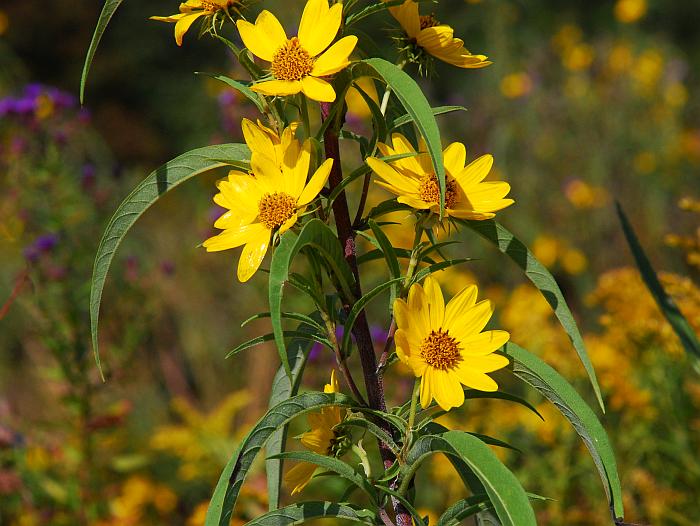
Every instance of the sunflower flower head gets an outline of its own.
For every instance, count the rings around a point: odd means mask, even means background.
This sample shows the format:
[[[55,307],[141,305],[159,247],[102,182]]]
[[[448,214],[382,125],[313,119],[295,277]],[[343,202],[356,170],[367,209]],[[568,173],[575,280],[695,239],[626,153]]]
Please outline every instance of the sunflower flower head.
[[[462,40],[454,37],[454,30],[451,26],[441,23],[433,14],[420,16],[418,3],[413,0],[407,0],[402,4],[388,9],[401,26],[404,34],[400,39],[401,50],[404,54],[407,61],[417,63],[421,71],[429,71],[430,63],[429,57],[433,57],[452,65],[462,68],[482,68],[491,64],[484,55],[474,55],[465,48]]]
[[[220,251],[243,246],[237,273],[240,282],[248,281],[258,269],[272,240],[273,234],[282,234],[297,223],[299,216],[318,195],[325,184],[332,168],[333,160],[328,158],[307,181],[311,160],[312,145],[309,139],[301,146],[287,127],[280,136],[261,125],[256,125],[246,119],[243,124],[244,135],[251,152],[251,169],[249,173],[233,170],[217,186],[219,191],[214,198],[214,202],[227,210],[213,225],[223,232],[206,240],[203,244],[207,251]]]
[[[237,25],[242,41],[252,54],[269,63],[272,79],[259,82],[251,87],[255,92],[271,96],[284,96],[303,93],[311,99],[321,102],[334,102],[336,95],[333,86],[323,78],[335,74],[349,65],[349,57],[357,43],[357,37],[351,35],[342,38],[331,45],[340,30],[343,7],[342,3],[337,3],[330,7],[327,0],[308,0],[303,12],[297,36],[288,38],[283,27],[275,16],[267,10],[262,11],[253,24],[244,20],[238,20]]]
[[[496,212],[511,205],[515,201],[504,197],[510,192],[510,184],[500,181],[484,181],[493,164],[493,156],[485,155],[466,165],[466,147],[461,143],[456,142],[449,145],[443,152],[445,170],[446,174],[445,211],[448,216],[460,219],[481,220],[493,218]],[[423,210],[438,214],[440,206],[440,194],[438,180],[430,157],[423,142],[417,151],[404,135],[395,132],[392,136],[392,145],[378,143],[379,151],[385,156],[405,154],[410,156],[389,163],[374,157],[367,158],[367,163],[380,180],[376,183],[398,196],[397,201],[418,210]]]
[[[397,355],[402,362],[409,366],[416,378],[421,378],[420,391],[420,404],[426,409],[434,399],[443,410],[461,406],[465,399],[462,385],[482,391],[497,391],[498,384],[486,374],[505,367],[509,362],[506,357],[493,353],[509,340],[509,333],[501,330],[482,331],[493,314],[491,302],[487,300],[476,303],[478,288],[474,285],[467,286],[445,305],[441,289],[436,280],[428,276],[423,285],[415,284],[410,288],[407,301],[398,298],[394,303],[394,313],[397,325],[395,340]]]
[[[149,18],[153,20],[171,23],[175,23],[175,39],[178,46],[182,46],[184,36],[194,22],[202,17],[209,18],[216,17],[223,14],[229,16],[233,13],[240,15],[240,9],[244,6],[242,0],[188,0],[180,5],[179,9],[180,13],[169,16],[153,16]]]
[[[328,456],[340,457],[351,447],[351,438],[343,433],[339,427],[345,416],[346,411],[336,406],[324,408],[318,413],[314,413],[308,416],[308,422],[311,430],[302,434],[300,440],[305,447],[315,453]],[[285,474],[285,483],[292,488],[291,494],[294,495],[302,491],[312,478],[317,466],[307,462],[300,462]],[[330,379],[330,383],[325,385],[324,393],[339,393],[339,385],[333,369]]]

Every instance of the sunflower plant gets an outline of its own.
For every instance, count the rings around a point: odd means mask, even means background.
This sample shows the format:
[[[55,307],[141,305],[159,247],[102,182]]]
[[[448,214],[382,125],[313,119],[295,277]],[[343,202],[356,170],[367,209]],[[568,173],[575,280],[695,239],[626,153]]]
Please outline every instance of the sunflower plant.
[[[233,250],[237,258],[236,280],[267,286],[269,308],[253,317],[270,319],[271,332],[239,345],[230,356],[269,341],[276,345],[281,365],[270,392],[270,408],[231,455],[212,494],[205,525],[225,526],[235,514],[236,502],[249,471],[264,447],[270,511],[249,524],[296,524],[323,517],[390,526],[427,525],[427,520],[418,510],[421,480],[418,474],[438,452],[446,455],[464,483],[464,497],[445,510],[432,510],[441,525],[454,525],[474,515],[479,523],[522,526],[535,525],[537,501],[558,495],[539,496],[535,487],[525,489],[492,448],[509,446],[496,438],[444,427],[436,419],[450,411],[485,398],[505,400],[535,410],[527,401],[500,388],[497,380],[511,375],[548,399],[570,422],[590,452],[602,481],[613,523],[622,524],[623,511],[614,451],[595,412],[572,386],[543,359],[518,346],[506,331],[488,327],[495,309],[473,283],[447,298],[438,282],[439,272],[470,261],[465,252],[472,238],[482,238],[515,263],[548,300],[587,373],[601,410],[603,405],[597,380],[569,307],[552,275],[498,219],[518,194],[508,183],[488,178],[495,159],[490,154],[472,157],[460,141],[444,146],[437,117],[463,107],[432,107],[414,76],[431,71],[435,60],[466,70],[490,65],[485,55],[472,55],[450,25],[441,23],[435,14],[421,16],[415,1],[301,0],[284,4],[301,12],[297,30],[285,27],[264,2],[190,0],[180,5],[180,14],[154,19],[174,23],[177,45],[194,22],[201,21],[200,36],[212,36],[237,58],[249,77],[240,80],[217,76],[259,109],[259,119],[240,122],[245,143],[206,146],[187,152],[153,172],[123,201],[106,228],[95,261],[90,306],[95,357],[100,368],[97,332],[102,292],[115,251],[137,218],[163,195],[190,178],[213,171],[221,172],[213,200],[225,210],[213,225],[219,232],[202,242],[207,251]],[[371,111],[371,132],[363,135],[348,129],[346,97],[351,87],[359,92]],[[335,357],[328,385],[316,392],[306,379],[315,366],[307,359],[314,343]],[[382,17],[400,36],[379,47],[362,27],[370,17]],[[107,0],[88,52],[80,92],[102,33],[121,1]],[[315,486],[325,500],[296,501],[319,476],[339,478],[348,489],[336,495],[337,485]],[[409,247],[391,241],[386,230],[396,216],[414,235]],[[306,415],[308,430],[298,437],[300,448],[285,439],[291,421]],[[290,294],[306,297],[308,312],[289,312],[282,307]],[[367,284],[372,262],[383,262],[383,278],[368,289]],[[384,376],[394,368],[415,386],[402,395],[395,376]],[[363,89],[368,81],[384,96],[378,102]],[[367,195],[376,189],[384,200],[371,207]],[[384,324],[386,330],[380,341],[370,327]],[[382,310],[375,308],[382,296],[388,300]],[[359,162],[347,161],[354,149]],[[370,53],[385,48],[387,57]]]

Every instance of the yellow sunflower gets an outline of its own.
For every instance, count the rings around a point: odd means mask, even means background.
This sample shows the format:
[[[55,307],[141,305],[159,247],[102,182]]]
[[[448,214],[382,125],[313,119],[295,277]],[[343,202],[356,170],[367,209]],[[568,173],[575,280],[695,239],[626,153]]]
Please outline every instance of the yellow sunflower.
[[[390,7],[389,11],[400,24],[405,32],[410,43],[417,46],[429,54],[445,62],[461,68],[481,68],[493,64],[483,55],[472,55],[464,46],[464,42],[458,38],[454,38],[454,30],[451,26],[441,23],[432,15],[420,15],[418,5],[414,0],[406,0],[402,5],[395,7]]]
[[[286,96],[302,92],[311,99],[322,102],[331,102],[335,100],[336,94],[331,84],[321,78],[331,75],[349,66],[349,57],[357,43],[357,36],[345,36],[329,47],[339,31],[342,20],[343,3],[337,3],[330,7],[327,0],[309,0],[304,8],[297,36],[289,39],[277,18],[267,10],[262,11],[253,24],[243,20],[237,20],[237,26],[242,40],[250,52],[265,61],[271,63],[270,71],[274,79],[257,83],[251,87],[254,91],[270,96]]]
[[[244,246],[239,262],[237,274],[240,281],[245,282],[257,271],[268,249],[272,234],[276,232],[283,233],[296,224],[298,217],[317,196],[325,184],[331,171],[333,160],[328,158],[306,183],[311,159],[312,146],[309,139],[299,148],[295,139],[284,130],[280,145],[274,145],[274,136],[263,137],[264,131],[258,134],[253,131],[254,125],[248,121],[252,126],[244,124],[244,132],[252,153],[250,174],[235,170],[230,171],[228,177],[217,184],[218,192],[213,199],[215,203],[228,210],[213,225],[224,231],[206,240],[202,245],[209,251],[219,251]],[[264,154],[268,138],[273,144]],[[282,145],[286,139],[288,145],[285,151]]]
[[[245,141],[251,150],[251,159],[260,156],[264,157],[273,163],[281,169],[286,165],[290,167],[296,163],[300,152],[301,145],[299,141],[294,137],[299,123],[293,122],[287,127],[283,131],[281,135],[274,130],[266,126],[259,120],[255,123],[245,117],[242,121],[242,129]]]
[[[178,46],[182,45],[184,35],[195,21],[201,17],[214,15],[220,12],[230,12],[231,10],[239,13],[238,9],[242,4],[237,0],[188,0],[179,6],[180,13],[173,15],[164,17],[158,16],[152,16],[150,19],[164,22],[175,23],[175,39]]]
[[[342,450],[338,448],[343,440],[333,429],[342,422],[346,411],[336,407],[323,408],[319,413],[312,413],[307,417],[311,430],[303,434],[300,439],[301,443],[308,449],[318,454],[329,456],[338,456]],[[292,488],[291,494],[294,495],[302,491],[312,478],[317,466],[307,462],[301,462],[289,470],[284,477],[286,484]],[[324,393],[339,393],[339,385],[333,369],[330,379],[330,383],[325,385]]]
[[[422,407],[427,408],[434,398],[443,411],[460,406],[464,403],[463,385],[483,391],[497,391],[498,384],[486,374],[505,367],[509,362],[507,358],[493,353],[509,340],[509,333],[501,330],[482,331],[492,316],[493,310],[491,302],[487,300],[476,303],[478,290],[475,285],[467,286],[446,305],[439,284],[433,278],[427,277],[423,286],[415,284],[409,289],[408,302],[398,298],[394,303],[394,314],[397,325],[395,340],[397,354],[401,361],[410,367],[416,378],[421,377],[420,402]]]
[[[493,164],[493,157],[487,154],[466,165],[466,149],[463,144],[456,142],[451,144],[443,151],[446,174],[446,184],[445,205],[447,215],[455,218],[481,220],[494,218],[495,212],[511,205],[515,201],[504,197],[510,192],[510,184],[499,181],[483,181],[490,171]],[[430,156],[422,142],[418,153],[409,141],[401,134],[395,132],[392,136],[392,147],[380,142],[378,146],[384,156],[403,154],[413,154],[412,156],[388,163],[373,157],[367,159],[368,166],[382,179],[376,183],[398,196],[398,201],[417,209],[439,213],[439,187]]]

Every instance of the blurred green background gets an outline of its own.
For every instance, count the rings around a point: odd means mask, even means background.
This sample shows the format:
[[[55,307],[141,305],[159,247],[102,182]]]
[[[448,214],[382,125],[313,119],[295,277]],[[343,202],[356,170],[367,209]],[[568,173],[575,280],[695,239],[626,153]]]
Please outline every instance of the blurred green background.
[[[240,118],[256,116],[251,106],[196,70],[244,78],[223,46],[190,30],[182,47],[175,46],[172,25],[147,20],[149,16],[176,13],[177,1],[124,2],[105,34],[88,81],[85,106],[76,101],[82,63],[101,5],[83,0],[25,1],[0,4],[0,525],[199,525],[218,473],[246,429],[264,410],[276,358],[272,349],[260,347],[229,361],[223,358],[237,343],[268,328],[263,322],[240,329],[240,321],[265,308],[264,276],[244,287],[235,280],[236,253],[208,254],[197,245],[210,235],[218,211],[211,202],[217,173],[185,184],[147,212],[120,248],[103,298],[101,338],[107,381],[100,381],[90,346],[87,308],[92,260],[102,231],[115,207],[148,172],[186,150],[211,143],[241,141]],[[462,104],[470,111],[439,117],[445,142],[465,142],[471,159],[488,152],[496,157],[494,178],[510,181],[516,204],[498,216],[555,274],[582,327],[609,408],[603,420],[617,452],[629,523],[683,525],[700,524],[696,500],[700,487],[700,379],[636,274],[614,212],[614,200],[620,200],[666,285],[696,330],[700,327],[700,107],[694,95],[700,85],[700,9],[695,0],[619,0],[615,2],[532,0],[452,0],[423,8],[452,25],[471,51],[488,55],[495,63],[484,70],[462,71],[439,64],[436,78],[422,82],[433,105]],[[535,504],[542,525],[604,525],[609,512],[594,467],[575,434],[547,403],[527,393],[546,418],[544,423],[501,402],[472,401],[449,417],[449,425],[487,432],[520,448],[524,453],[500,452],[528,490],[557,500]],[[476,281],[497,304],[498,324],[512,332],[513,340],[537,353],[577,384],[588,400],[593,400],[578,362],[545,303],[515,267],[465,232],[455,253],[480,258],[466,269],[437,276],[453,294],[466,281]],[[463,494],[447,463],[435,462],[427,476],[440,483],[428,486],[419,504],[433,518]],[[262,469],[249,481],[236,524],[266,509]],[[390,61],[392,18],[385,13],[371,18],[367,29]],[[265,0],[249,10],[271,9],[292,28],[304,3]],[[333,357],[317,352],[306,387],[317,390],[324,383]],[[387,380],[389,396],[398,400],[409,389],[407,376],[399,369]],[[366,109],[350,100],[350,126],[367,129]],[[378,335],[388,322],[380,309],[372,314]],[[527,392],[503,377],[506,391]],[[391,234],[397,243],[409,243],[399,230]],[[320,483],[307,491],[329,496]]]

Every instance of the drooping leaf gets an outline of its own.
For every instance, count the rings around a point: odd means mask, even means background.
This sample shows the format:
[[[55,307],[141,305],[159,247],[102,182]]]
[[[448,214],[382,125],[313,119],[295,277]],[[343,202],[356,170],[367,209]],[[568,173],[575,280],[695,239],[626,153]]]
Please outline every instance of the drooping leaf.
[[[700,360],[700,342],[693,328],[678,307],[675,301],[667,294],[659,280],[649,260],[620,204],[616,203],[617,212],[627,241],[643,280],[659,307],[662,313],[678,336],[687,353]]]
[[[324,333],[325,331],[324,327],[320,323],[309,316],[300,313],[288,312],[282,312],[281,314],[282,318],[295,320],[312,327],[319,333]],[[266,318],[270,318],[271,314],[268,312],[262,312],[264,313],[259,313],[250,317],[240,324],[243,327],[256,320]]]
[[[377,425],[369,420],[361,418],[346,418],[343,422],[343,426],[358,427],[369,432],[386,445],[396,456],[399,452],[399,446],[395,443],[393,438],[387,432]]]
[[[250,89],[248,85],[240,81],[235,80],[223,75],[219,75],[202,72],[197,72],[197,74],[207,76],[220,81],[243,95],[252,102],[254,103],[258,110],[262,113],[265,111],[259,95]]]
[[[365,477],[348,464],[336,458],[330,456],[322,455],[309,451],[288,451],[267,458],[285,459],[311,463],[330,471],[336,474],[355,485],[362,490],[376,503],[376,491]]]
[[[333,274],[338,280],[346,296],[352,299],[354,278],[350,268],[344,257],[343,251],[336,236],[330,228],[318,219],[312,219],[302,229],[297,237],[291,230],[284,233],[281,237],[279,246],[274,250],[270,266],[269,287],[269,302],[273,331],[278,352],[286,371],[290,375],[281,317],[284,284],[289,280],[289,268],[295,256],[305,247],[310,247],[322,256]]]
[[[411,470],[405,476],[411,476],[423,460],[434,453],[439,452],[456,457],[464,461],[483,486],[503,526],[537,526],[535,516],[526,493],[513,473],[501,463],[491,449],[479,439],[467,433],[459,431],[449,431],[440,435],[427,435],[419,438],[409,452],[406,461]]]
[[[446,179],[443,159],[441,138],[439,129],[431,107],[419,86],[407,73],[394,64],[380,58],[371,58],[358,62],[353,69],[354,77],[371,76],[384,81],[391,89],[415,123],[426,143],[427,150],[431,158],[440,189],[440,219],[444,217]]]
[[[361,409],[356,407],[357,402],[345,395],[338,393],[328,393],[308,392],[285,400],[269,410],[255,425],[235,451],[221,474],[208,508],[205,526],[228,526],[242,485],[254,460],[261,449],[275,431],[288,423],[294,418],[310,412],[333,406],[352,408],[357,412]]]
[[[279,367],[273,380],[268,407],[271,409],[286,400],[297,395],[308,355],[312,345],[307,339],[291,340],[288,349],[288,360],[291,371],[291,378],[286,373],[283,366]],[[283,461],[279,459],[268,459],[266,461],[266,470],[268,493],[268,506],[270,511],[277,509],[279,505],[282,477]],[[279,454],[284,450],[287,434],[288,425],[284,425],[272,433],[266,445],[266,452],[269,457]],[[303,332],[318,330],[317,328],[306,323],[301,323],[296,330]],[[315,322],[313,318],[309,317],[310,321]]]
[[[376,518],[372,512],[350,504],[343,504],[328,502],[316,502],[296,503],[267,513],[248,522],[247,526],[281,526],[302,524],[311,520],[327,518],[333,518],[352,521],[370,525],[376,524]]]
[[[596,465],[606,493],[614,520],[624,516],[622,493],[615,457],[606,432],[593,411],[572,386],[556,371],[537,357],[513,343],[506,343],[503,353],[513,360],[513,371],[516,376],[532,386],[557,407],[562,414],[572,425],[588,449]]]
[[[312,332],[292,331],[283,331],[283,338],[293,338],[301,340],[307,340],[319,343],[331,349],[334,347],[328,339]],[[258,336],[248,340],[240,344],[235,348],[227,353],[226,357],[227,359],[239,353],[244,350],[263,344],[263,343],[275,340],[275,336],[272,332],[264,335]]]
[[[483,221],[458,221],[473,230],[492,243],[503,253],[507,255],[524,271],[526,275],[542,294],[551,307],[570,339],[586,371],[602,411],[604,412],[605,408],[596,374],[586,351],[584,343],[576,322],[559,287],[551,273],[540,263],[525,245],[504,227],[494,220],[485,220]]]
[[[119,206],[109,222],[98,247],[93,269],[90,298],[90,313],[93,348],[96,362],[101,373],[101,365],[98,344],[98,327],[100,303],[104,286],[115,252],[129,230],[140,216],[163,195],[178,185],[197,175],[226,166],[225,159],[234,162],[246,161],[250,154],[247,146],[239,144],[210,146],[190,151],[165,164],[153,172],[140,183]]]
[[[466,107],[460,106],[456,106],[441,106],[432,108],[432,112],[434,116],[437,116],[453,112],[460,111],[468,111]],[[390,130],[391,132],[398,128],[407,124],[414,122],[413,117],[409,114],[397,118],[389,124]]]
[[[123,0],[106,0],[100,15],[87,52],[82,72],[80,86],[80,103],[84,104],[84,92],[88,74],[97,49],[104,32],[111,19]]]
[[[389,0],[384,2],[372,4],[347,17],[346,22],[346,26],[350,26],[368,16],[378,13],[387,9],[390,7],[400,6],[405,0]]]
[[[352,330],[358,317],[364,310],[368,303],[383,291],[403,281],[403,277],[390,280],[379,285],[372,290],[368,292],[358,300],[357,300],[348,314],[344,324],[344,330],[341,347],[342,356],[349,356],[351,349],[351,342]]]
[[[489,392],[481,391],[473,389],[464,389],[465,400],[476,399],[494,399],[508,401],[516,403],[530,410],[542,420],[544,419],[534,406],[526,400],[516,395],[501,391]],[[433,402],[429,408],[426,408],[416,415],[417,420],[428,411],[434,410],[437,406],[436,402]],[[447,412],[441,411],[437,413],[432,412],[433,418],[437,418],[439,414],[444,414]],[[403,409],[397,414],[403,415]]]

